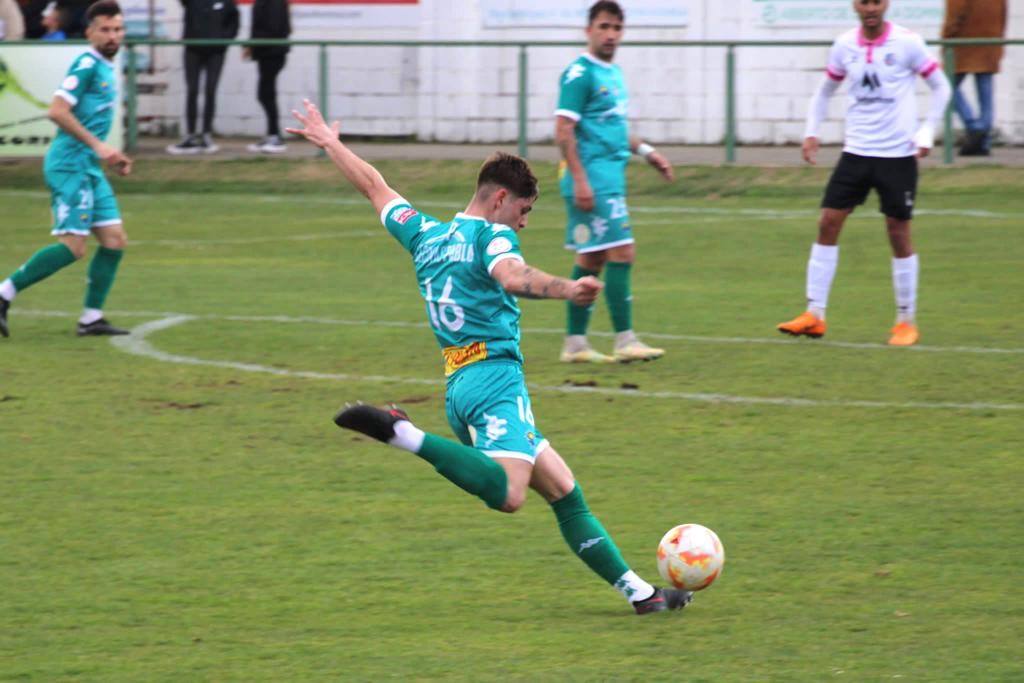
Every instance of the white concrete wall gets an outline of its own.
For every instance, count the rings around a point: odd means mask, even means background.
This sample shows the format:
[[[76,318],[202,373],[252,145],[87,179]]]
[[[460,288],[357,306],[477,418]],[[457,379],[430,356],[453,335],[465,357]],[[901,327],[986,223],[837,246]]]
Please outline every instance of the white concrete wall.
[[[343,119],[344,130],[354,134],[413,137],[426,141],[508,142],[517,136],[517,52],[515,48],[378,48],[330,48],[330,115]],[[716,48],[626,48],[617,55],[630,87],[635,130],[653,142],[720,144],[724,135],[725,49]],[[740,48],[737,60],[737,130],[741,143],[791,143],[800,141],[808,98],[821,77],[828,48]],[[394,28],[331,28],[298,26],[293,39],[443,40],[582,40],[582,29],[483,29],[478,3],[465,0],[421,0],[419,25]],[[629,29],[628,40],[744,39],[831,39],[841,30],[835,27],[785,28],[758,26],[751,4],[733,0],[690,0],[690,22],[684,29]],[[242,61],[238,48],[229,51],[220,89],[215,129],[221,135],[262,135],[263,113],[255,99],[256,71],[254,64]],[[530,48],[528,137],[532,143],[551,140],[559,72],[580,52],[574,48]],[[1008,141],[1024,145],[1024,47],[1009,47],[996,83],[997,126]],[[139,112],[159,123],[180,124],[184,105],[180,48],[160,48],[157,52],[157,73],[144,78],[168,84],[165,94],[142,97]],[[318,89],[318,59],[316,47],[293,48],[278,84],[282,119],[305,96],[316,97]],[[832,118],[822,129],[827,143],[841,140],[841,102],[832,102]],[[1024,2],[1011,2],[1010,37],[1024,37]],[[169,34],[180,36],[180,6],[167,0]],[[927,39],[936,39],[939,28],[934,26],[921,29]],[[242,38],[248,35],[248,15],[243,8]],[[921,82],[921,112],[925,107],[927,88]]]

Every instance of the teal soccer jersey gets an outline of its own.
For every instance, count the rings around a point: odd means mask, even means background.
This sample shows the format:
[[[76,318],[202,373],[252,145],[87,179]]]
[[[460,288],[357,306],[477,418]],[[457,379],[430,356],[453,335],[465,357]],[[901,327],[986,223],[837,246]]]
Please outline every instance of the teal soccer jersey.
[[[64,80],[55,94],[68,102],[76,119],[91,133],[101,140],[105,140],[112,127],[117,100],[117,84],[114,64],[93,49],[89,49],[74,60]],[[64,131],[59,130],[46,156],[45,164],[47,169],[62,170],[85,170],[89,165],[98,162],[95,153],[86,145]]]
[[[120,224],[121,218],[115,195],[100,166],[99,161],[92,149],[61,129],[57,134],[44,159],[44,176],[50,189],[53,218],[52,234],[69,234],[88,235],[91,229]],[[112,128],[117,101],[116,75],[114,64],[90,48],[74,60],[55,95],[68,102],[76,119],[91,133],[101,140],[105,140]]]
[[[506,259],[522,260],[517,233],[509,226],[490,223],[483,219],[459,213],[450,221],[444,222],[421,213],[404,199],[397,198],[385,206],[381,214],[381,222],[412,256],[420,292],[426,303],[429,323],[444,354],[446,375],[452,375],[468,365],[482,360],[503,359],[521,362],[519,321],[520,312],[516,299],[505,291],[491,275],[494,266]]]
[[[412,256],[420,292],[426,303],[428,320],[442,351],[448,383],[446,391],[446,413],[452,429],[463,443],[475,446],[493,458],[518,458],[531,462],[549,445],[536,426],[522,369],[519,325],[520,311],[516,300],[490,275],[496,265],[507,258],[523,261],[516,232],[509,226],[489,223],[485,219],[460,213],[447,223],[423,214],[401,197],[386,204],[381,213],[381,222]]]
[[[627,117],[628,94],[620,66],[599,60],[585,53],[571,63],[561,76],[557,114],[576,121],[575,131],[579,156],[595,195],[622,196],[626,195],[625,168],[631,155]],[[560,170],[560,193],[566,197],[573,197],[573,180],[563,161]]]

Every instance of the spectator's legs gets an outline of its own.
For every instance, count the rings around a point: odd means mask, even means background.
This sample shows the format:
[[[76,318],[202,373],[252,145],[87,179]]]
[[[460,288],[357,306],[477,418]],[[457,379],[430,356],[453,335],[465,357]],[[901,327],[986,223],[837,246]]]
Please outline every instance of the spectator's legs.
[[[960,86],[967,74],[963,73],[959,73],[955,75],[954,98],[954,106],[957,113],[968,132],[974,132],[980,128],[979,121],[975,118],[974,113],[969,103],[961,91]]]
[[[993,79],[993,73],[974,73],[976,90],[979,104],[979,129],[985,132],[985,138],[983,142],[983,149],[988,150],[991,144],[991,132],[994,122]]]
[[[206,55],[205,60],[205,85],[203,119],[203,134],[212,133],[212,123],[215,115],[216,93],[226,53],[220,51]]]
[[[184,59],[186,87],[186,120],[187,132],[190,136],[195,133],[198,107],[199,75],[202,56],[198,51],[185,47],[185,55]]]
[[[276,91],[276,80],[285,63],[285,56],[279,56],[267,57],[257,60],[259,76],[257,94],[258,100],[264,110],[267,120],[267,136],[280,136],[279,120]]]

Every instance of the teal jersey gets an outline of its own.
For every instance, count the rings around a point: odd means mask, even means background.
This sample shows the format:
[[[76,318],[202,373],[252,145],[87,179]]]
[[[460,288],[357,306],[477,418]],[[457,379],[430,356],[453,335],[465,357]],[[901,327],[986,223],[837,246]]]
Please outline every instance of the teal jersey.
[[[499,262],[508,259],[523,260],[516,232],[509,226],[490,223],[481,218],[460,213],[447,222],[422,214],[404,199],[396,198],[381,211],[381,222],[412,256],[420,292],[426,303],[428,321],[443,352],[446,375],[453,375],[462,368],[482,360],[501,359],[522,363],[519,322],[520,310],[515,297],[507,293],[490,273]]]
[[[628,94],[620,66],[599,60],[588,54],[584,54],[571,63],[561,76],[557,115],[567,117],[576,121],[575,131],[579,156],[595,195],[626,195],[625,169],[631,154],[627,116]],[[563,196],[573,197],[573,180],[563,161],[560,167],[560,188]]]
[[[105,140],[112,128],[117,99],[117,84],[114,64],[93,49],[89,49],[74,60],[55,95],[64,99],[71,105],[74,116],[87,130],[101,140]],[[86,145],[64,131],[59,130],[46,156],[45,167],[51,170],[80,170],[98,162],[94,152]]]

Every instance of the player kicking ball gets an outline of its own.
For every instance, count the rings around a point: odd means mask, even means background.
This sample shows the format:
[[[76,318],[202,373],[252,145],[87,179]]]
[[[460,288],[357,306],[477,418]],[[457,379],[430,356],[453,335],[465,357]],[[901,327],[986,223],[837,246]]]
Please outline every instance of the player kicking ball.
[[[776,327],[781,333],[819,338],[826,333],[825,313],[839,255],[838,239],[845,221],[857,205],[863,204],[872,187],[877,191],[893,254],[892,269],[897,315],[888,344],[907,347],[918,342],[919,333],[915,317],[916,312],[919,260],[911,241],[911,223],[918,178],[918,158],[927,156],[934,142],[934,131],[947,106],[951,91],[948,81],[919,34],[884,20],[889,0],[854,0],[853,5],[862,25],[839,36],[831,47],[825,77],[811,101],[802,151],[804,160],[814,165],[819,148],[818,127],[827,114],[828,101],[843,80],[849,81],[843,153],[824,192],[817,242],[812,246],[806,277],[807,312]],[[919,74],[932,90],[928,117],[915,133],[917,118],[914,85]]]
[[[101,168],[102,162],[122,176],[130,174],[132,160],[105,142],[113,123],[117,94],[114,58],[124,38],[124,23],[121,9],[114,0],[101,0],[89,6],[86,14],[89,49],[75,59],[52,101],[48,114],[59,130],[44,159],[44,175],[51,191],[54,224],[51,232],[57,242],[41,249],[0,284],[0,336],[9,336],[8,311],[17,294],[85,256],[90,232],[100,244],[89,265],[84,309],[77,326],[78,336],[129,334],[126,330],[111,325],[103,316],[102,308],[115,279],[127,240],[115,195]]]
[[[429,323],[442,350],[447,378],[446,417],[462,444],[419,430],[399,408],[382,409],[361,404],[345,408],[335,418],[336,424],[415,454],[435,467],[439,474],[496,510],[513,513],[523,506],[528,488],[534,489],[551,505],[564,539],[576,555],[629,601],[638,614],[685,608],[692,598],[691,592],[653,587],[629,568],[608,532],[591,512],[570,469],[536,426],[522,368],[517,297],[569,300],[581,306],[594,302],[603,285],[591,275],[574,280],[556,277],[527,265],[520,252],[518,232],[525,228],[537,194],[537,180],[524,159],[498,152],[486,160],[479,173],[476,190],[466,210],[445,221],[422,214],[389,186],[379,172],[340,142],[338,121],[328,126],[314,104],[305,100],[305,113],[292,112],[303,127],[287,129],[323,149],[349,182],[369,199],[385,228],[412,256],[420,291],[426,303]]]

